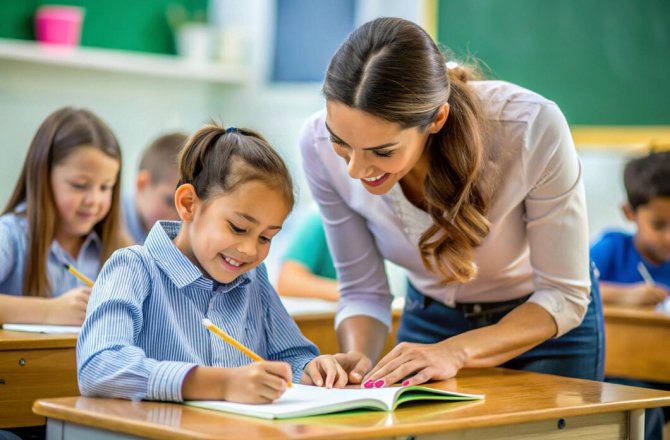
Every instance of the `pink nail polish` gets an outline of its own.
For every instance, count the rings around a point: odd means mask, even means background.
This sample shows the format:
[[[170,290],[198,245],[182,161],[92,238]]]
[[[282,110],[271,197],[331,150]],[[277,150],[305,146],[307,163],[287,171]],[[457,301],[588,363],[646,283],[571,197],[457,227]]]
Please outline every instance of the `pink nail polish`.
[[[365,382],[364,385],[365,388],[372,388],[374,384],[372,380],[369,380]]]
[[[408,381],[410,380],[406,380],[402,382],[402,386],[408,386],[410,382]]]
[[[375,388],[379,388],[384,386],[385,382],[384,380],[379,380],[375,382],[374,385]]]

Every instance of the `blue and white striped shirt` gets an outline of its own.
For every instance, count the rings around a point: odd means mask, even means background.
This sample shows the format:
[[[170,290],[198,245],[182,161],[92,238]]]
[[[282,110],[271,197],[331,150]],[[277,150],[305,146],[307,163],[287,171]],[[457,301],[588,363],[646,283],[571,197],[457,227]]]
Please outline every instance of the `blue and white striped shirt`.
[[[237,367],[251,363],[247,357],[201,325],[205,317],[265,359],[288,362],[292,368],[294,381],[299,381],[305,365],[318,354],[317,348],[302,335],[269,282],[265,268],[262,264],[228,284],[221,284],[206,277],[171,241],[179,232],[180,222],[160,221],[152,228],[143,246],[133,246],[115,252],[104,266],[94,286],[77,346],[78,381],[82,395],[170,401],[182,401],[182,384],[189,371],[197,365],[228,367]]]
[[[0,293],[19,296],[24,294],[23,289],[27,256],[28,236],[28,220],[22,213],[23,209],[19,209],[18,214],[11,213],[0,216]],[[95,279],[100,266],[101,250],[101,244],[96,232],[91,232],[86,238],[80,250],[76,260],[54,240],[50,247],[46,264],[46,271],[51,284],[53,297],[58,296],[76,287],[85,285],[64,268],[64,263],[70,264],[91,279]]]

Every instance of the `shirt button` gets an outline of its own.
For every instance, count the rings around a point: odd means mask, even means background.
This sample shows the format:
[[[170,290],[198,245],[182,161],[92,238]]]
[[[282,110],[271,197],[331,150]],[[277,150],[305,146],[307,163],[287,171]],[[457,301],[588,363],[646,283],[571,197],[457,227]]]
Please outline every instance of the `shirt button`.
[[[482,309],[481,305],[479,304],[475,304],[473,308],[473,312],[476,314],[477,314],[481,313]]]

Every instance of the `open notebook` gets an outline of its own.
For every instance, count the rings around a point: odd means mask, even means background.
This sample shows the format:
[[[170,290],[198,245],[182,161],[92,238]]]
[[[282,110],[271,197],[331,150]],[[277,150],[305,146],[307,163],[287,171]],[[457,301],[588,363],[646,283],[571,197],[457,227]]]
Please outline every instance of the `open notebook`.
[[[388,387],[372,389],[351,388],[341,389],[328,389],[319,387],[294,384],[276,401],[269,404],[246,404],[223,401],[188,401],[184,403],[191,406],[269,419],[281,419],[303,417],[356,409],[367,409],[387,411],[392,411],[400,404],[411,401],[458,401],[483,399],[484,395],[461,393],[430,388],[422,386],[394,387]]]

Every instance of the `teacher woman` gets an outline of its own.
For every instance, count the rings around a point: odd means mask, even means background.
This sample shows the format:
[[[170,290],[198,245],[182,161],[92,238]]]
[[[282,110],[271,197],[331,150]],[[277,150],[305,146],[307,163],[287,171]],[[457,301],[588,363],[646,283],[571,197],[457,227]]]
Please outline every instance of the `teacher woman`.
[[[341,290],[341,304],[335,321],[341,349],[359,354],[357,363],[349,366],[351,382],[377,387],[398,382],[409,385],[450,378],[462,368],[500,366],[588,379],[602,379],[603,358],[602,311],[596,285],[590,281],[586,208],[580,165],[566,120],[555,103],[527,89],[502,81],[470,81],[468,70],[448,65],[431,37],[415,23],[395,18],[380,18],[365,24],[352,33],[335,54],[329,66],[323,88],[327,108],[307,120],[300,138],[304,167],[312,193],[320,207]],[[372,368],[389,333],[391,297],[384,268],[384,258],[392,261],[408,270],[408,291],[398,333],[399,344]]]

